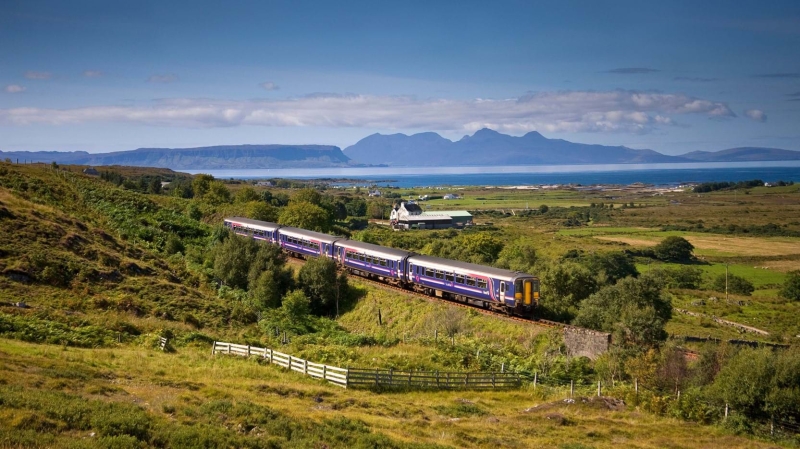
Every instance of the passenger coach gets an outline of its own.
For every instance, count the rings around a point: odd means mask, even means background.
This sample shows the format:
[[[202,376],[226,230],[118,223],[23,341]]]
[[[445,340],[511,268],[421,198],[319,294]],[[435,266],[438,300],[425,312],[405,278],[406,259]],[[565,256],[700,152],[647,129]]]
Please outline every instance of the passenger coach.
[[[337,261],[352,273],[362,276],[375,278],[379,280],[397,284],[407,282],[406,273],[406,261],[413,253],[406,251],[358,241],[343,239],[335,241],[335,256]]]
[[[536,307],[539,297],[539,280],[533,276],[514,271],[423,255],[414,255],[408,258],[408,277],[416,290],[429,295],[475,304],[484,307],[522,315],[528,314]]]
[[[258,240],[267,241],[274,244],[278,242],[278,229],[281,226],[275,223],[261,221],[240,217],[233,217],[224,219],[224,226],[232,231],[236,234],[253,238]]]
[[[341,238],[332,235],[291,227],[280,227],[278,239],[281,247],[288,252],[296,256],[301,256],[305,257],[309,256],[318,257],[322,256],[330,258],[333,258],[334,243]]]

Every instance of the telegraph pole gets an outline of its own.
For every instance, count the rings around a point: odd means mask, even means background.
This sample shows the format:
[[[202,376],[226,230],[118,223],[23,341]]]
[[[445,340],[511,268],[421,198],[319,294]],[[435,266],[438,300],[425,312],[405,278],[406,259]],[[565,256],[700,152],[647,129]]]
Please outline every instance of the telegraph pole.
[[[725,266],[726,270],[725,275],[725,288],[726,300],[726,304],[728,301],[728,263],[726,262]]]

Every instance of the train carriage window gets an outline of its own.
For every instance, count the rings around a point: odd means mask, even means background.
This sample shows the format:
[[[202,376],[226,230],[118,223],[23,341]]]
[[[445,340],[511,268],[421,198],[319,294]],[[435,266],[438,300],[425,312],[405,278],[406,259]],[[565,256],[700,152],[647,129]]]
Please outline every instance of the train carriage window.
[[[469,276],[467,276],[466,279],[466,285],[472,286],[476,286],[476,279]]]
[[[435,273],[435,278],[438,279],[443,279],[444,277],[443,272],[438,270],[436,270]]]
[[[454,275],[451,273],[446,273],[445,276],[445,280],[451,282],[455,281],[454,280]]]
[[[434,270],[427,268],[425,268],[425,276],[430,277],[434,277]]]
[[[506,285],[505,282],[500,282],[500,291],[501,293],[505,293],[506,289]]]
[[[478,279],[477,282],[478,287],[482,289],[486,289],[487,287],[487,283],[486,281],[482,279]]]
[[[455,282],[463,284],[465,280],[463,275],[457,274],[455,276]]]
[[[387,260],[382,258],[380,260],[380,265],[384,267],[388,266],[387,265]]]
[[[366,262],[370,264],[372,264],[374,263],[373,258],[372,256],[367,255],[366,258]]]

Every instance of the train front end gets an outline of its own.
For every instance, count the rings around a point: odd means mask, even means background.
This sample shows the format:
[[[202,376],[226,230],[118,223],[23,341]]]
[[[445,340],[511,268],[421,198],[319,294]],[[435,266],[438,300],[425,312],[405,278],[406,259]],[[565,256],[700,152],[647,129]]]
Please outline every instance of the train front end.
[[[538,306],[540,296],[539,279],[534,277],[520,277],[515,280],[514,285],[514,296],[517,313],[526,316],[530,316]]]

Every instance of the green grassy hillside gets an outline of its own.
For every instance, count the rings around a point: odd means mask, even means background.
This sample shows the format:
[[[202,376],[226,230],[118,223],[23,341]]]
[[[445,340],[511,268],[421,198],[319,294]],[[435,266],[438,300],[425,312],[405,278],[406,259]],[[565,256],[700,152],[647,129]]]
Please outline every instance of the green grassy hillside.
[[[360,232],[350,228],[366,205],[361,198],[280,188],[265,190],[196,177],[197,183],[179,175],[149,170],[121,170],[106,180],[81,174],[78,167],[0,164],[0,447],[549,447],[570,448],[633,447],[768,447],[751,435],[760,433],[771,409],[793,424],[792,381],[782,374],[792,373],[797,352],[753,352],[754,367],[781,366],[753,374],[735,363],[749,355],[723,345],[702,347],[699,361],[687,363],[671,341],[639,348],[619,344],[597,361],[567,357],[560,332],[496,318],[350,279],[342,297],[339,317],[327,306],[310,315],[299,282],[275,301],[262,300],[276,285],[244,271],[236,285],[220,263],[232,238],[218,227],[222,216],[236,215],[285,220],[293,198],[302,197],[322,217],[332,210],[327,227],[365,239],[421,251],[541,273],[545,292],[570,282],[559,266],[590,273],[580,280],[614,287],[611,263],[637,264],[642,272],[652,269],[642,254],[662,232],[701,238],[707,234],[670,230],[641,230],[641,222],[625,222],[629,212],[585,206],[597,199],[573,192],[549,193],[542,197],[564,201],[563,207],[538,215],[489,215],[496,225],[461,232],[451,231],[394,233],[372,227]],[[626,406],[608,398],[564,403],[568,387],[531,386],[508,392],[390,392],[345,390],[250,360],[209,356],[214,340],[269,347],[318,362],[341,366],[448,371],[511,370],[579,384],[579,396],[591,395],[597,380],[616,386],[607,393],[627,401]],[[719,272],[719,263],[784,262],[784,268],[755,279],[764,270],[736,271],[756,283],[756,291],[739,305],[697,300],[720,294],[706,288],[707,279],[696,289],[672,289],[663,293],[675,306],[745,321],[780,335],[761,339],[786,341],[796,327],[796,303],[775,297],[794,256],[794,237],[781,236],[783,254],[744,254],[747,243],[725,253],[706,252],[709,264],[700,264],[707,278]],[[757,375],[770,389],[740,396],[776,397],[783,403],[738,403],[724,426],[717,410],[736,384],[725,380],[730,373],[743,376]],[[742,335],[709,321],[675,314],[665,327],[671,333],[732,338]],[[183,187],[167,195],[143,180],[168,175]],[[676,385],[692,399],[713,402],[713,409],[675,398]],[[596,229],[602,224],[616,224],[603,233],[563,231],[588,218],[578,229]],[[633,377],[641,380],[643,403],[630,402]],[[289,262],[294,280],[302,276],[302,263]],[[783,435],[768,444],[797,445],[797,441]],[[169,352],[158,350],[159,336],[170,337]],[[602,275],[580,267],[605,262]],[[279,257],[263,262],[275,273]],[[666,206],[649,201],[656,215]]]

